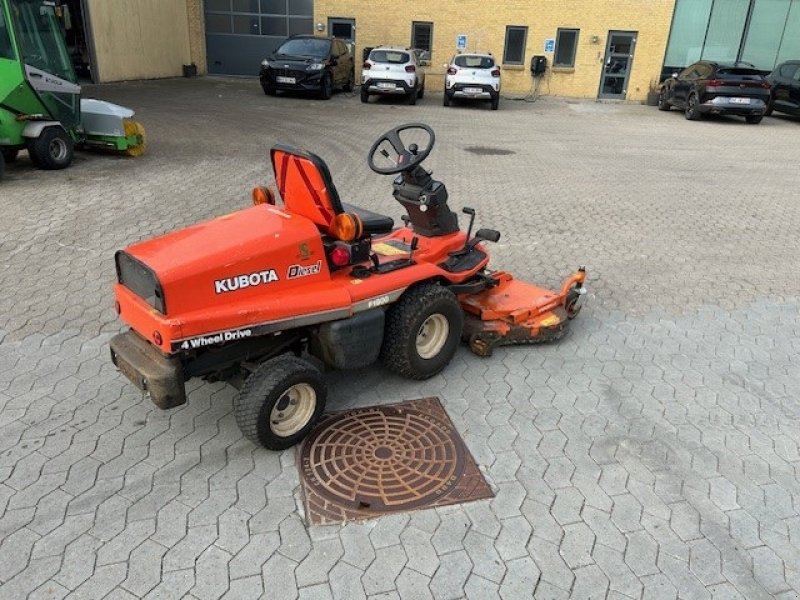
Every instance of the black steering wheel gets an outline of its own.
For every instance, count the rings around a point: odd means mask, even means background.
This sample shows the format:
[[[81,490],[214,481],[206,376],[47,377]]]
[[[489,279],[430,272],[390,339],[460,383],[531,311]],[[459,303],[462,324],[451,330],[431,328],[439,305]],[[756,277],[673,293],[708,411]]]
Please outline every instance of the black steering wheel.
[[[432,150],[435,142],[435,134],[431,127],[422,123],[407,123],[391,129],[378,138],[371,148],[368,155],[368,164],[371,169],[378,174],[387,175],[411,171],[426,159]],[[428,137],[428,142],[421,150],[416,143],[411,143],[407,148],[401,137],[400,133],[409,130],[420,130],[426,133]],[[384,158],[384,162],[391,166],[377,166],[375,159],[378,154]]]

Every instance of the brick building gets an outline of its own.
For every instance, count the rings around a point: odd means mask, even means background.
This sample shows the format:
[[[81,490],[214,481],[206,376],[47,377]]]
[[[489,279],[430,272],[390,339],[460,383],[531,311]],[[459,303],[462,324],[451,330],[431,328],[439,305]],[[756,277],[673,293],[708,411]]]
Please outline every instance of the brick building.
[[[62,0],[83,16],[72,23],[85,24],[93,77],[97,81],[175,76],[182,74],[182,65],[195,62],[200,73],[255,76],[260,62],[289,34],[312,32],[346,38],[354,43],[359,62],[364,48],[385,44],[412,46],[428,52],[428,89],[442,88],[443,67],[457,50],[492,52],[501,64],[505,94],[538,93],[574,97],[643,100],[662,78],[700,58],[727,61],[746,61],[767,72],[783,60],[800,59],[800,0],[574,0],[565,3],[552,0],[508,0],[497,3],[474,0],[142,0]],[[543,76],[534,80],[528,67],[533,56],[546,56],[548,67]]]

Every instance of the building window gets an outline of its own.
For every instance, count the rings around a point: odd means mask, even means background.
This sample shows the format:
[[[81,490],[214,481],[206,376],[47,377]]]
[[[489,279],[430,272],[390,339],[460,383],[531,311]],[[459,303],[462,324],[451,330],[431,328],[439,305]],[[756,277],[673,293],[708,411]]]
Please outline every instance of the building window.
[[[14,59],[14,54],[9,34],[5,23],[3,11],[0,8],[0,58]]]
[[[432,46],[432,38],[433,22],[415,22],[412,22],[411,47],[417,50],[418,57],[421,65],[429,65],[431,56]]]
[[[557,34],[553,63],[554,67],[566,67],[570,68],[575,66],[575,60],[579,31],[578,29],[558,29]]]
[[[503,59],[503,63],[509,65],[520,65],[524,64],[525,50],[528,27],[518,26],[507,26],[506,31]]]
[[[431,52],[432,48],[432,35],[433,23],[429,22],[413,22],[412,26],[411,47],[415,49],[424,51]]]

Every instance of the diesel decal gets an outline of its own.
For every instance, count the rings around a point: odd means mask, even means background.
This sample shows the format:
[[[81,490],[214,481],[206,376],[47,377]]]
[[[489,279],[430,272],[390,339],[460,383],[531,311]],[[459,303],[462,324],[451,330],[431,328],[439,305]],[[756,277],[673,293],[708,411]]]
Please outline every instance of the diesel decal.
[[[288,268],[287,279],[292,279],[319,274],[321,271],[322,263],[321,259],[314,264],[306,266],[300,265],[292,265]]]
[[[186,350],[199,348],[247,338],[252,335],[252,331],[249,329],[228,331],[213,335],[195,338],[183,341],[180,345],[180,348]]]
[[[214,284],[216,294],[230,292],[246,288],[279,281],[279,277],[274,269],[270,269],[244,275],[240,275],[215,281]]]

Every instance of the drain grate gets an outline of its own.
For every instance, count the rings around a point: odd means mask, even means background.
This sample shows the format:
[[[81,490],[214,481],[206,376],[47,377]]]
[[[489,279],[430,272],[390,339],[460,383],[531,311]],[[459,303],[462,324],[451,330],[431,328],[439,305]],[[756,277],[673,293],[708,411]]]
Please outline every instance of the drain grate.
[[[326,524],[373,517],[389,512],[398,512],[465,502],[494,496],[437,397],[391,405],[363,408],[329,415],[311,432],[300,450],[300,468],[304,491],[307,517],[311,524]]]

